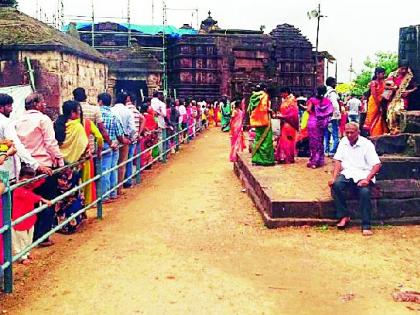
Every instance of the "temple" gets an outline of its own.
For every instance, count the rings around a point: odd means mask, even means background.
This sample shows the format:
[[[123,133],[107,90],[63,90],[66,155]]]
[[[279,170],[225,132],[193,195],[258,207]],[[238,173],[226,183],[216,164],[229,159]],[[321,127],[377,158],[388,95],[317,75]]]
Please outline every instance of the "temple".
[[[203,98],[214,98],[224,95],[232,97],[238,94],[246,94],[252,85],[261,81],[269,82],[278,86],[290,86],[297,95],[307,96],[312,94],[315,86],[325,81],[325,63],[335,59],[327,53],[319,53],[317,59],[311,42],[293,25],[285,24],[279,25],[268,34],[264,34],[263,27],[259,30],[222,29],[209,11],[207,19],[203,20],[198,31],[186,24],[179,28],[171,26],[131,25],[107,22],[93,25],[89,23],[72,23],[63,30],[78,37],[86,43],[94,47],[111,60],[110,67],[110,79],[111,87],[117,90],[122,89],[138,93],[140,88],[144,95],[150,95],[153,90],[162,88],[163,68],[161,64],[163,60],[163,36],[165,40],[169,93],[173,96],[184,97],[193,96]]]

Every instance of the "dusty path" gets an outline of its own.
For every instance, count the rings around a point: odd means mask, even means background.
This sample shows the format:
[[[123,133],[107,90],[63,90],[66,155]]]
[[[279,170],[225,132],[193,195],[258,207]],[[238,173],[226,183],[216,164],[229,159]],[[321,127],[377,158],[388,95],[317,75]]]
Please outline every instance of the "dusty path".
[[[52,249],[37,250],[39,264],[17,274],[16,294],[1,301],[8,314],[317,314],[381,314],[398,315],[418,313],[419,305],[392,302],[391,293],[400,285],[420,290],[420,227],[378,229],[371,239],[362,238],[358,229],[344,232],[311,228],[267,230],[250,200],[241,191],[241,187],[227,160],[228,138],[217,130],[211,130],[174,157],[165,166],[159,167],[146,177],[141,187],[130,190],[122,201],[106,209],[103,222],[93,221],[78,234],[68,237],[56,236],[57,244]]]

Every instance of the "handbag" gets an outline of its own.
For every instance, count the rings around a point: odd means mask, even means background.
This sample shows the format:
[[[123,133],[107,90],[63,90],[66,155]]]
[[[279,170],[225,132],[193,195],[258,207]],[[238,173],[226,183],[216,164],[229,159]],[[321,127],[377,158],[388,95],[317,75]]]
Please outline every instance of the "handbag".
[[[301,120],[301,124],[300,126],[301,130],[303,130],[307,128],[307,126],[309,118],[309,113],[306,111],[305,111],[302,116]]]

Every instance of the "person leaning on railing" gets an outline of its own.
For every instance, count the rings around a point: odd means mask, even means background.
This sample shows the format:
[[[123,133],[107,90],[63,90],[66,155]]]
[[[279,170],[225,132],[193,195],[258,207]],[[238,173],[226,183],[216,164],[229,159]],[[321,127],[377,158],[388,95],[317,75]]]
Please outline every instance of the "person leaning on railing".
[[[116,166],[118,162],[119,153],[118,148],[118,143],[129,144],[129,140],[124,137],[124,131],[120,120],[112,112],[110,108],[112,98],[109,93],[102,93],[98,95],[98,103],[100,107],[103,122],[104,126],[108,133],[109,137],[112,142],[112,145],[105,143],[103,148],[104,152],[102,156],[102,172],[105,172]],[[117,186],[118,176],[118,171],[115,170],[102,176],[102,193],[105,194],[110,191],[113,187]],[[103,201],[104,203],[109,202],[118,198],[116,190],[114,190],[109,195],[104,197]]]
[[[0,165],[3,165],[6,160],[7,159],[11,156],[13,156],[16,152],[16,150],[13,144],[10,140],[4,139],[0,141]],[[0,196],[5,192],[6,188],[6,184],[7,184],[3,178],[3,176],[7,176],[5,171],[0,171]],[[0,264],[3,264],[4,260],[3,237],[2,233],[1,235],[0,233]],[[0,198],[0,228],[3,227],[3,215],[2,198]]]
[[[64,166],[64,160],[57,141],[55,137],[54,125],[50,118],[45,113],[46,107],[46,103],[42,95],[38,93],[33,93],[25,98],[25,107],[26,111],[16,120],[16,131],[18,136],[22,143],[32,156],[41,165],[52,169]],[[35,226],[34,239],[35,241],[51,230],[54,218],[54,207],[49,207],[37,214],[37,218]],[[52,200],[57,196],[56,193],[57,180],[55,175],[46,178],[45,182],[35,190],[35,193],[46,199]],[[49,246],[54,243],[48,239],[41,243],[41,246]]]
[[[128,94],[125,102],[126,106],[133,114],[136,131],[130,142],[128,153],[128,159],[132,158],[134,155],[139,142],[141,142],[141,136],[143,133],[145,126],[145,118],[136,107],[136,97],[132,94]],[[133,173],[133,162],[131,162],[126,165],[125,179],[128,181],[122,186],[125,188],[130,188],[132,185],[132,181],[131,177]]]
[[[153,110],[150,105],[150,100],[146,100],[148,101],[141,106],[140,111],[143,115],[145,119],[145,126],[142,139],[141,140],[142,151],[141,160],[141,166],[149,165],[145,169],[149,169],[153,166],[150,164],[153,159],[152,151],[146,150],[154,146],[158,141],[158,126],[155,120],[155,115]]]
[[[40,186],[44,181],[44,179],[36,182],[30,182],[15,189],[13,193],[13,198],[12,221],[16,220],[34,210],[36,203],[43,202],[50,206],[52,205],[51,201],[44,198],[34,192],[34,189]],[[34,227],[38,217],[34,215],[15,225],[12,230],[12,240],[13,250],[15,254],[21,253],[24,249],[32,244],[34,233]],[[20,171],[20,181],[25,181],[33,178],[36,176],[36,172],[31,168],[27,166],[23,166]],[[20,260],[21,263],[26,265],[29,264],[32,257],[28,251]]]
[[[0,139],[9,139],[13,142],[17,152],[11,159],[7,159],[3,165],[0,165],[0,170],[6,170],[9,174],[9,178],[12,182],[18,180],[20,170],[22,161],[29,165],[32,169],[36,170],[40,173],[51,175],[52,173],[51,169],[45,166],[41,165],[38,161],[34,159],[22,143],[19,138],[16,132],[15,125],[11,121],[9,117],[13,109],[13,98],[6,94],[0,94]]]
[[[119,153],[118,164],[124,163],[128,158],[129,149],[129,145],[134,138],[137,130],[138,130],[135,125],[135,120],[134,116],[132,112],[126,105],[129,95],[125,92],[123,92],[118,94],[116,98],[116,102],[112,108],[111,107],[111,112],[120,120],[125,136],[128,141],[123,143],[119,148]],[[118,168],[118,184],[121,184],[124,180],[125,176],[126,166],[123,166]],[[122,195],[123,186],[119,186],[117,190],[118,195]]]

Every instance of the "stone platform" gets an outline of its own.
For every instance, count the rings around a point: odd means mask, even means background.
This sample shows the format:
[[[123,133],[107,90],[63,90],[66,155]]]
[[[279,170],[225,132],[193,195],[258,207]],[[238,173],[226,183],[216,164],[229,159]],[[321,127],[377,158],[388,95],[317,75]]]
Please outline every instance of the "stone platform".
[[[252,166],[250,154],[244,153],[238,155],[238,160],[234,165],[235,172],[258,209],[261,213],[266,226],[270,228],[291,226],[335,224],[335,211],[327,182],[331,177],[334,162],[330,159],[325,167],[313,170],[306,167],[307,159],[299,157],[294,165],[278,165],[271,167]],[[411,224],[420,224],[420,158],[403,158],[392,156],[381,157],[383,167],[373,194],[373,223],[398,225]],[[350,200],[348,204],[350,209],[354,224],[360,224],[358,209],[358,204],[356,200]]]

